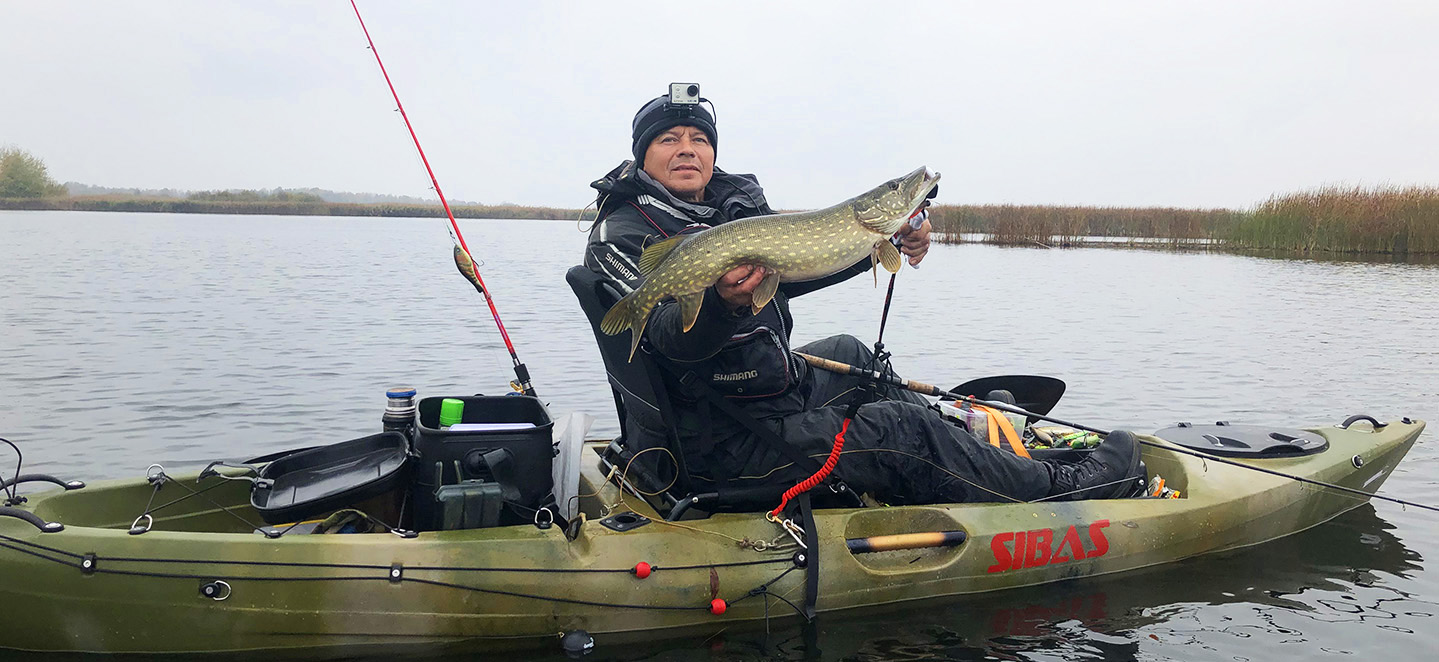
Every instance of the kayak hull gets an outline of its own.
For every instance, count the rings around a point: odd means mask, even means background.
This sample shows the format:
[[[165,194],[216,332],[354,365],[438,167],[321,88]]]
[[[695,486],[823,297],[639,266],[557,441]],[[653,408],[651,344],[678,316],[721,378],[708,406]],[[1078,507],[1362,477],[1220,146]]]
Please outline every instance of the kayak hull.
[[[676,524],[663,522],[639,497],[621,495],[588,460],[581,476],[583,523],[572,541],[560,527],[519,526],[424,533],[409,540],[393,534],[287,535],[274,540],[249,531],[260,519],[249,506],[248,483],[180,476],[157,492],[145,479],[102,483],[77,491],[36,493],[21,507],[67,528],[48,534],[16,518],[0,517],[0,603],[16,605],[0,635],[0,648],[34,651],[161,653],[284,651],[298,655],[390,647],[449,646],[487,650],[555,645],[557,633],[580,629],[611,640],[704,632],[795,612],[778,599],[804,604],[806,570],[795,560],[799,547],[783,529],[758,514],[720,514]],[[806,560],[819,558],[816,610],[825,612],[1008,589],[1127,571],[1262,543],[1319,525],[1365,502],[1367,498],[1171,451],[1163,440],[1143,436],[1146,467],[1182,493],[1182,498],[995,504],[960,504],[815,511],[818,551],[806,550]],[[1417,439],[1425,423],[1397,422],[1376,430],[1367,424],[1313,429],[1331,444],[1326,452],[1300,457],[1243,461],[1266,469],[1370,492],[1377,490]],[[962,531],[961,544],[871,553],[853,553],[846,541],[903,534]],[[208,487],[208,491],[156,513],[151,531],[132,536],[127,529],[149,503],[162,503]],[[606,513],[628,510],[655,521],[622,532],[597,522]],[[630,571],[641,562],[655,567],[646,578]],[[726,602],[723,614],[711,609],[716,597]]]

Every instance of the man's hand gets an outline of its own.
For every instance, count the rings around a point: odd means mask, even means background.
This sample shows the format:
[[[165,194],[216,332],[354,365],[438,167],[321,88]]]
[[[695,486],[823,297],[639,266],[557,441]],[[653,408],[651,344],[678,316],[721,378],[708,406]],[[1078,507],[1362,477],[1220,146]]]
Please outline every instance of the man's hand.
[[[768,272],[764,267],[756,265],[741,265],[724,274],[715,284],[716,291],[723,300],[730,306],[732,311],[751,306],[753,292],[759,285]]]
[[[932,227],[927,217],[927,213],[922,207],[920,213],[925,215],[925,219],[918,229],[907,223],[898,234],[900,241],[900,251],[909,258],[909,264],[917,267],[927,253],[930,243],[929,237]],[[924,206],[928,206],[927,201]]]

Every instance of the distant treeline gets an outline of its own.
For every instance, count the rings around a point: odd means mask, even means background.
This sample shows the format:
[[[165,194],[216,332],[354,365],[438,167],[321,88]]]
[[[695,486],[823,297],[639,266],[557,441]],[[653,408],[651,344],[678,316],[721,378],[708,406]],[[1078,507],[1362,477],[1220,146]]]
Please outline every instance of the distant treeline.
[[[121,212],[248,214],[314,216],[427,217],[445,217],[441,205],[336,203],[274,198],[257,200],[148,198],[125,196],[85,196],[20,199],[0,199],[0,209],[59,210]],[[491,218],[557,220],[574,219],[579,216],[579,210],[512,205],[458,205],[451,208],[457,218]]]
[[[1151,208],[1112,208],[1003,205],[963,206],[936,205],[930,215],[940,241],[958,243],[964,234],[980,235],[983,242],[1010,245],[1080,245],[1085,237],[1141,238],[1176,245],[1201,245],[1236,250],[1266,250],[1350,253],[1439,254],[1439,187],[1330,187],[1315,190],[1275,196],[1250,210]]]
[[[222,191],[208,191],[198,192],[171,188],[149,189],[96,186],[67,180],[63,185],[70,196],[81,197],[87,196],[165,198],[193,198],[197,195],[233,194],[244,196],[273,197],[284,194],[298,194],[307,195],[325,202],[371,204],[375,203],[428,205],[437,203],[436,199],[411,196],[370,193],[357,193],[315,188],[233,189]],[[482,203],[451,199],[451,205],[478,205]]]
[[[1083,245],[1092,237],[1144,239],[1146,243],[1231,249],[1350,253],[1439,254],[1439,187],[1332,187],[1275,196],[1249,210],[1046,206],[1030,205],[936,205],[930,215],[940,242],[958,242],[978,234],[983,242],[1010,245]],[[46,175],[43,163],[13,148],[3,153],[4,182],[24,195],[0,196],[0,209],[394,217],[444,217],[443,207],[429,202],[360,203],[327,201],[323,196],[335,193],[318,189],[241,190],[182,192],[186,198],[139,194],[75,195],[73,182],[70,197]],[[575,219],[582,214],[578,210],[505,204],[497,205],[459,204],[451,207],[460,218]],[[371,194],[342,194],[356,199]],[[583,218],[593,219],[593,211],[586,211]]]

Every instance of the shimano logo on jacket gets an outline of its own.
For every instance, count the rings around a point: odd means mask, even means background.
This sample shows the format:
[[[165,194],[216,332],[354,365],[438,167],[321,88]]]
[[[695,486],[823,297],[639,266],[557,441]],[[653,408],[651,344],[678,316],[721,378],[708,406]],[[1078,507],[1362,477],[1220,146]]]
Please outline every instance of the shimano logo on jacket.
[[[745,371],[728,373],[718,373],[713,375],[712,380],[719,382],[739,381],[757,378],[758,374],[758,370],[749,370]]]

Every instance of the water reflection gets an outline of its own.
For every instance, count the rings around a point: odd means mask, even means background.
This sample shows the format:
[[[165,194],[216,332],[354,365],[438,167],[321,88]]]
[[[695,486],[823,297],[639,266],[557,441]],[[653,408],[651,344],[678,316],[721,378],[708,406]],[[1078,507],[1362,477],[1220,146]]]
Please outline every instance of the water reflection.
[[[1335,652],[1375,652],[1375,630],[1409,633],[1431,627],[1439,606],[1389,585],[1422,570],[1423,556],[1395,535],[1395,527],[1366,505],[1314,529],[1251,549],[1203,557],[1126,574],[962,598],[914,602],[856,613],[821,614],[817,635],[820,659],[857,661],[948,660],[991,660],[1274,659],[1307,657],[1323,646]],[[732,630],[645,645],[608,645],[602,636],[592,660],[670,660],[706,658],[728,660],[813,659],[817,653],[806,646],[804,632],[790,619],[771,624],[771,632]],[[1428,646],[1414,640],[1408,648],[1385,636],[1382,647],[1398,659],[1416,659]]]

